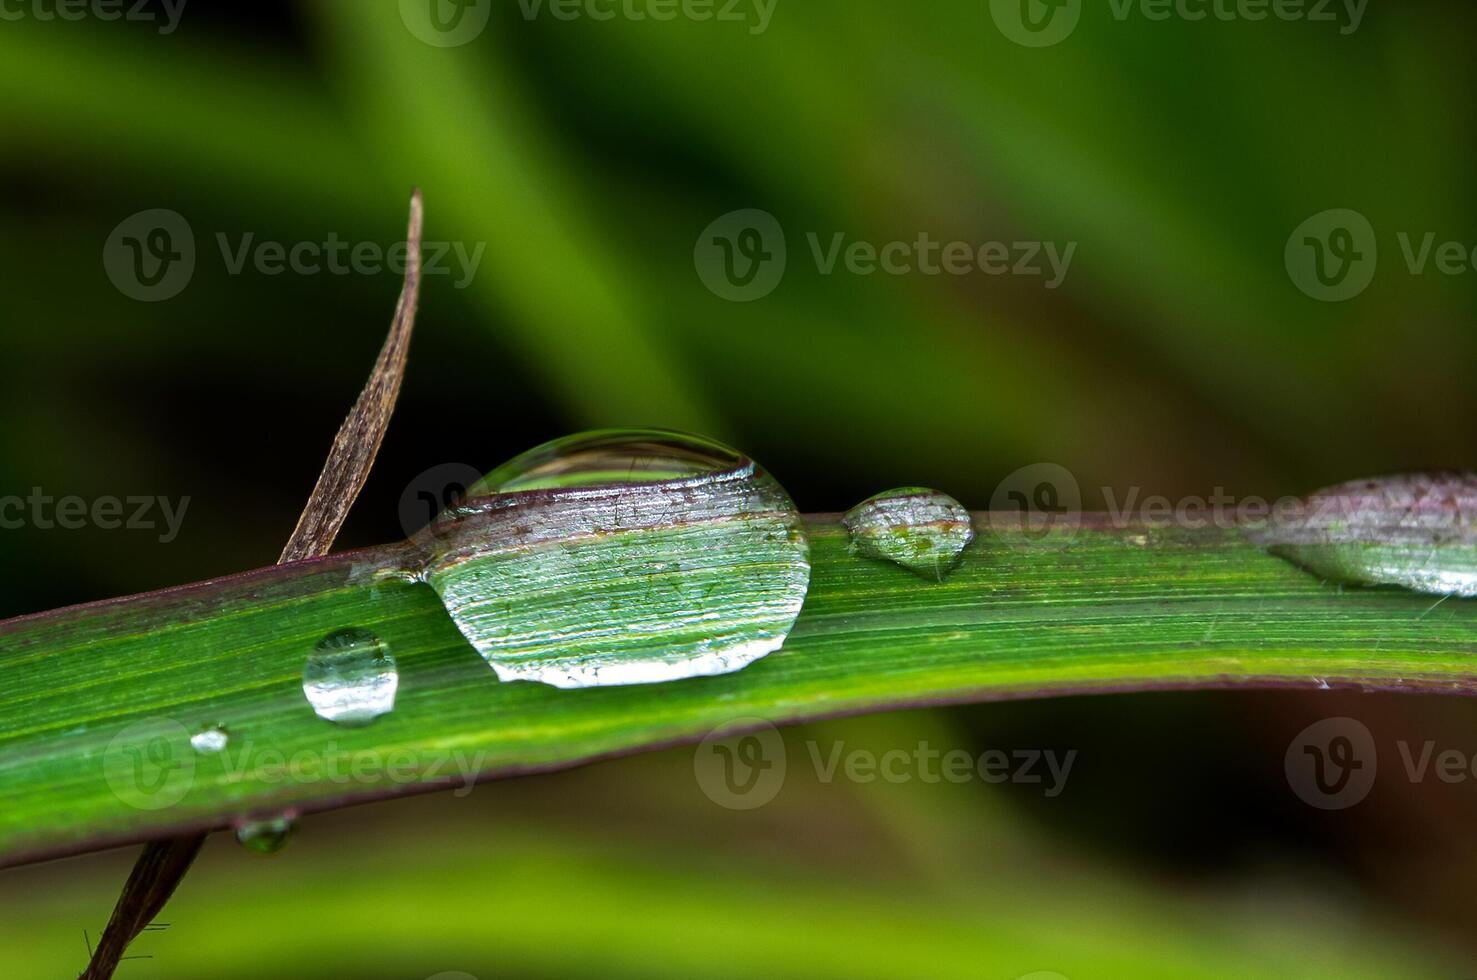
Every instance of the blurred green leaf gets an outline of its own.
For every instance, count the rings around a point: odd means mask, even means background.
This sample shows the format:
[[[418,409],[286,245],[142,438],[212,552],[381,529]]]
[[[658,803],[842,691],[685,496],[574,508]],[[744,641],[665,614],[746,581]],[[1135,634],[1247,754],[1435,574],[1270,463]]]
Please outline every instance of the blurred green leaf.
[[[263,977],[317,972],[368,978],[420,978],[455,969],[480,977],[601,975],[623,977],[1019,977],[1047,970],[1072,978],[1104,976],[1170,980],[1264,976],[1385,980],[1441,974],[1439,955],[1351,921],[1311,916],[1325,942],[1310,943],[1287,926],[1287,906],[1241,907],[1220,901],[1162,901],[1102,880],[1068,876],[987,882],[973,896],[935,896],[919,889],[875,883],[840,886],[805,871],[692,861],[684,850],[556,837],[526,826],[462,823],[459,836],[426,837],[404,828],[413,841],[307,838],[271,861],[207,850],[202,871],[187,884],[189,899],[170,909],[168,931],[146,936],[135,949],[155,959],[127,964],[131,976]],[[25,896],[35,921],[0,932],[0,962],[12,976],[54,976],[81,962],[82,924],[91,910],[87,889],[63,885]]]

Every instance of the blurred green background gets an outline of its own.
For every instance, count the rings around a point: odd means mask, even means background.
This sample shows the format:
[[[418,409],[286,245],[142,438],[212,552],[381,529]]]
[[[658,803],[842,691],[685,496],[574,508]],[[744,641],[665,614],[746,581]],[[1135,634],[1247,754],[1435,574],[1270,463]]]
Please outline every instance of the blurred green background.
[[[402,538],[401,496],[429,467],[454,462],[485,470],[533,444],[586,427],[641,424],[701,430],[753,452],[809,511],[837,511],[891,485],[932,484],[983,510],[1006,474],[1038,461],[1068,466],[1092,509],[1113,494],[1282,496],[1360,475],[1475,464],[1476,271],[1411,273],[1396,236],[1477,244],[1469,3],[1370,4],[1359,22],[1151,19],[1089,5],[1062,43],[1035,49],[1011,41],[984,0],[906,4],[778,0],[762,28],[751,2],[734,6],[746,20],[632,19],[648,0],[600,4],[613,18],[562,18],[531,0],[474,3],[468,43],[442,48],[418,38],[416,2],[187,3],[168,34],[159,21],[46,18],[51,2],[24,0],[0,20],[0,494],[190,497],[181,532],[24,527],[0,532],[0,617],[178,584],[273,562],[381,342],[399,287],[398,276],[233,272],[217,241],[397,242],[411,186],[424,188],[428,239],[485,249],[474,276],[428,276],[408,380],[379,465],[342,539],[345,548]],[[689,749],[322,816],[274,860],[255,858],[219,834],[122,977],[651,975],[959,975],[1001,977],[1465,975],[1477,971],[1473,781],[1411,783],[1399,773],[1397,739],[1477,753],[1477,715],[1466,701],[1324,694],[1218,693],[1072,699],[887,715],[788,732],[791,760],[834,746],[1076,749],[1079,758],[1063,794],[1047,799],[1038,785],[823,783],[798,764],[775,802],[748,813],[719,808],[699,790]],[[81,967],[132,860],[132,849],[0,873],[0,975],[61,977]],[[1060,287],[1021,275],[822,274],[807,238],[1076,243]],[[1282,776],[1287,743],[1308,723],[1342,713],[1369,725],[1388,763],[1367,801],[1340,813],[1304,806]],[[1375,230],[1380,260],[1369,287],[1345,302],[1317,302],[1298,288],[1283,256],[1293,229],[1329,207],[1357,210]],[[165,302],[138,302],[113,285],[102,261],[111,234],[134,213],[159,207],[184,216],[198,251],[189,285]],[[783,231],[789,260],[774,290],[734,303],[704,286],[693,252],[711,222],[746,207],[768,212]]]

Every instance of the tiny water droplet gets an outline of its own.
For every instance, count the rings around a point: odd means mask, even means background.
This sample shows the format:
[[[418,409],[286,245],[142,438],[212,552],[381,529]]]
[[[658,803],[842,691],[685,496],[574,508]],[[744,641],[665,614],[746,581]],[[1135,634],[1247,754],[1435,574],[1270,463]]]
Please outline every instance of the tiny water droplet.
[[[399,681],[397,665],[387,645],[375,634],[367,629],[352,627],[335,631],[318,642],[308,657],[303,672],[303,692],[318,716],[348,727],[362,726],[393,709]]]
[[[460,630],[503,681],[530,680],[567,688],[657,682],[735,671],[780,647],[799,612],[809,584],[808,544],[799,513],[781,486],[749,458],[709,439],[661,430],[604,430],[561,439],[523,454],[489,474],[462,502],[442,515],[423,574]]]
[[[265,855],[277,852],[285,845],[295,828],[295,823],[289,816],[249,822],[241,825],[236,829],[235,835],[237,842],[252,852]]]
[[[228,733],[224,727],[218,724],[209,724],[204,726],[190,738],[191,745],[198,753],[211,754],[220,752],[227,746],[229,738]]]
[[[1344,583],[1399,586],[1423,593],[1446,596],[1477,596],[1477,474],[1416,474],[1350,482],[1315,492],[1293,508],[1279,508],[1265,527],[1249,532],[1253,542],[1328,580]]]
[[[952,496],[927,488],[900,488],[877,494],[848,511],[841,520],[849,533],[853,551],[865,556],[894,562],[926,578],[941,582],[956,565],[963,550],[975,537],[968,511]]]

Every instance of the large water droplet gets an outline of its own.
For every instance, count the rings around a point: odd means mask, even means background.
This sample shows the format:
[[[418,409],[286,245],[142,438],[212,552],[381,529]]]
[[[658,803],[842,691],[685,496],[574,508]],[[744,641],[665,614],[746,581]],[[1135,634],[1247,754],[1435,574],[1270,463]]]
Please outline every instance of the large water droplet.
[[[842,523],[847,528],[854,551],[865,556],[894,562],[926,578],[941,581],[955,567],[963,550],[975,537],[968,511],[952,496],[927,488],[900,488],[878,494],[857,505],[843,516]]]
[[[1316,492],[1293,508],[1279,508],[1267,526],[1251,533],[1255,542],[1327,579],[1358,584],[1400,586],[1424,593],[1447,596],[1477,596],[1477,474],[1417,474],[1351,482]]]
[[[303,674],[303,692],[318,716],[342,725],[354,727],[364,725],[393,709],[399,681],[397,666],[388,646],[372,631],[357,627],[337,630],[319,641],[307,659]]]
[[[715,441],[659,430],[606,430],[558,440],[520,456],[491,473],[465,502],[443,517],[424,573],[461,631],[504,681],[533,680],[565,688],[657,682],[735,671],[781,646],[801,608],[809,583],[808,546],[799,514],[783,488],[751,460]]]
[[[256,821],[241,824],[236,830],[235,835],[237,842],[256,854],[271,854],[277,852],[285,845],[295,828],[295,823],[289,816]]]
[[[222,751],[228,744],[229,736],[225,728],[217,724],[210,724],[204,726],[190,738],[191,745],[198,753],[211,754]]]

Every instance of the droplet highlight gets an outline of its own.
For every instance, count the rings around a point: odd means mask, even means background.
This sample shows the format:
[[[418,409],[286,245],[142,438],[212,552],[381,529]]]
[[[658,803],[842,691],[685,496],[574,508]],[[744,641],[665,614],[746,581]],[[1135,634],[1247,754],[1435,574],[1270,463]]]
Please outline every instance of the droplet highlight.
[[[915,487],[890,490],[869,498],[846,513],[841,520],[848,531],[852,550],[857,554],[898,564],[927,579],[940,582],[956,567],[964,549],[975,538],[969,512],[955,498],[936,490]]]
[[[1432,595],[1477,597],[1477,475],[1469,473],[1440,473],[1397,476],[1349,482],[1313,493],[1293,507],[1278,508],[1264,528],[1251,530],[1251,540],[1327,580],[1343,583],[1397,586]]]
[[[355,627],[336,630],[318,642],[308,657],[303,672],[303,693],[319,717],[350,728],[364,725],[393,710],[399,682],[397,665],[388,646],[371,630]]]
[[[204,726],[190,737],[191,746],[198,752],[204,754],[212,754],[217,753],[225,749],[229,740],[229,735],[224,726],[216,724],[210,724]]]
[[[238,843],[254,853],[265,855],[275,853],[283,848],[295,829],[295,822],[287,817],[248,822],[241,825],[236,829],[235,836]]]
[[[440,517],[422,577],[435,589],[458,628],[503,681],[530,680],[565,688],[662,682],[735,671],[780,648],[803,604],[810,577],[809,551],[801,517],[784,489],[751,459],[713,440],[664,430],[604,430],[557,440],[522,455],[493,471],[463,502]]]

